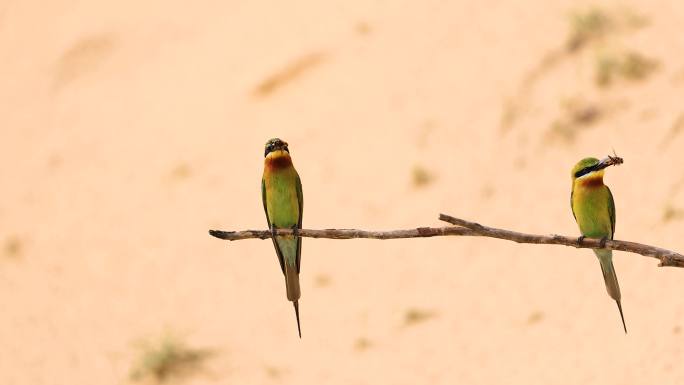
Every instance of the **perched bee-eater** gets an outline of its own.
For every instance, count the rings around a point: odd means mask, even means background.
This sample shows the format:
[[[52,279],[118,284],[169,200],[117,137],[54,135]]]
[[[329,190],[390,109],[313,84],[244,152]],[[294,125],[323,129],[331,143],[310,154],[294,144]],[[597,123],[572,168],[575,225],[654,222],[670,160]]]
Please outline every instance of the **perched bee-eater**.
[[[275,229],[301,229],[302,225],[303,201],[302,185],[298,174],[293,165],[287,143],[277,138],[268,141],[265,146],[265,153],[264,170],[262,180],[262,199],[268,225],[273,235],[272,239],[281,269],[285,277],[287,299],[293,302],[296,317],[299,336],[301,338],[298,302],[300,295],[299,275],[300,269],[301,245],[301,238],[293,235],[281,236],[275,236]]]
[[[622,163],[622,159],[615,157],[609,157],[600,161],[595,158],[584,158],[573,167],[571,174],[572,181],[571,204],[572,211],[582,235],[577,241],[581,243],[585,237],[601,238],[604,246],[607,239],[612,240],[615,232],[616,214],[614,202],[611,190],[603,183],[604,169],[609,166]],[[621,305],[621,295],[618,281],[612,260],[612,250],[602,249],[593,249],[599,260],[608,294],[616,301],[622,321],[625,334],[627,332]]]

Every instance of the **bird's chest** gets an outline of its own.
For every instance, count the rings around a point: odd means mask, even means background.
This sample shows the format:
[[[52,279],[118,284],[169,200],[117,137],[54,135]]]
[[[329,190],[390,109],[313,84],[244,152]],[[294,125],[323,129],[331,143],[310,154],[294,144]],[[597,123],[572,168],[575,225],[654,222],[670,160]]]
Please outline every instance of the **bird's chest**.
[[[599,187],[597,188],[581,188],[576,190],[573,194],[573,210],[581,233],[586,236],[600,238],[605,236],[610,238],[612,230],[611,220],[609,210],[609,197],[607,192]]]
[[[287,172],[282,172],[278,173],[274,173],[265,179],[266,199],[266,207],[271,224],[277,227],[291,227],[297,224],[299,220],[299,207],[296,184],[296,177]]]

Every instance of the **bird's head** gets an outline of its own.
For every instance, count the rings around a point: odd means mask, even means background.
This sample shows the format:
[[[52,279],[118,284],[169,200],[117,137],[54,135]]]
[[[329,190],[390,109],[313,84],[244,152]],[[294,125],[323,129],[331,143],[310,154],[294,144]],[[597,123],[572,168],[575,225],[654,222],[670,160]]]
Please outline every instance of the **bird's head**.
[[[287,154],[289,155],[288,143],[285,142],[278,138],[273,138],[266,142],[264,156],[268,158],[269,156],[274,157],[281,156]]]
[[[605,168],[614,165],[620,164],[624,161],[620,158],[610,156],[601,160],[591,157],[585,158],[579,161],[573,168],[571,172],[571,177],[573,181],[582,180],[602,180]]]

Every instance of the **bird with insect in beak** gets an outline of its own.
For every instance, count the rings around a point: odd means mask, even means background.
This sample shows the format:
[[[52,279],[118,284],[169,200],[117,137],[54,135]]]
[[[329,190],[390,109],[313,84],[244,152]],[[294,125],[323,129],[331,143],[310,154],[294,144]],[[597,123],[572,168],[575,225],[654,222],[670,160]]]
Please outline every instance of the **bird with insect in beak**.
[[[580,245],[585,237],[602,239],[602,248],[593,250],[599,260],[607,292],[616,302],[619,310],[625,333],[627,333],[621,303],[621,295],[618,281],[612,260],[612,250],[603,248],[608,239],[612,240],[615,232],[616,212],[613,197],[611,191],[602,181],[606,167],[623,163],[621,158],[610,156],[600,161],[595,158],[585,158],[578,162],[571,171],[572,184],[571,201],[571,208],[582,235],[577,241]]]
[[[299,176],[293,165],[287,143],[277,138],[269,140],[265,146],[265,157],[262,181],[262,199],[267,221],[281,269],[285,277],[287,299],[293,302],[296,317],[299,336],[301,339],[301,332],[298,302],[300,295],[299,277],[301,254],[301,238],[294,235],[275,235],[277,229],[292,229],[296,230],[302,228],[303,199],[302,186]]]

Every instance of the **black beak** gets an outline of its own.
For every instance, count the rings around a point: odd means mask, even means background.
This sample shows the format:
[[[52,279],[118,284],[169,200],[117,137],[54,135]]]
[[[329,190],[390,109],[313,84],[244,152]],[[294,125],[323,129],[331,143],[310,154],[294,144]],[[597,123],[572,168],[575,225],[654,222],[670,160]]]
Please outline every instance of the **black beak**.
[[[587,167],[579,171],[575,175],[575,177],[578,178],[584,175],[588,174],[592,172],[601,170],[613,165],[618,165],[623,163],[623,159],[616,156],[610,156],[600,161],[595,166]]]
[[[279,150],[283,150],[288,152],[289,154],[288,144],[285,142],[275,142],[266,147],[265,150],[264,157],[265,157],[271,152]]]

